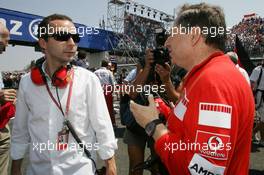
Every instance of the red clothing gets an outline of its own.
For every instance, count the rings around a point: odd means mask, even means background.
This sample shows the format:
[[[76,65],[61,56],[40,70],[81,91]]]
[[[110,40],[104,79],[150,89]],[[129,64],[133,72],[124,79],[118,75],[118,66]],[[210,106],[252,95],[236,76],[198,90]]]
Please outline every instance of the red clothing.
[[[216,52],[200,64],[194,67],[187,76],[183,85],[183,92],[182,96],[168,119],[168,128],[170,132],[157,140],[155,144],[155,149],[168,169],[171,175],[185,175],[192,174],[213,175],[217,174],[236,175],[248,175],[250,149],[251,145],[251,136],[254,114],[254,99],[250,87],[242,75],[228,57],[221,52]],[[194,143],[197,145],[195,148]]]
[[[0,129],[4,128],[8,122],[9,122],[10,118],[14,117],[15,113],[15,108],[14,104],[10,102],[6,102],[5,104],[0,107]]]
[[[104,89],[104,94],[108,110],[109,114],[111,119],[112,125],[116,125],[114,110],[113,106],[113,102],[112,87],[110,86],[106,86],[102,89]]]

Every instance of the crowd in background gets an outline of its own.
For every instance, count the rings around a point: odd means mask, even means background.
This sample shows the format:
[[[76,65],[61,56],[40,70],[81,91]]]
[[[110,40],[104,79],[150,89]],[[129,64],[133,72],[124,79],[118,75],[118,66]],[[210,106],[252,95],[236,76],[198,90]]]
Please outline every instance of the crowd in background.
[[[243,19],[236,25],[231,28],[231,33],[228,37],[226,45],[227,49],[225,50],[234,50],[235,46],[235,37],[237,34],[239,38],[247,51],[251,57],[262,57],[264,53],[264,18],[259,17],[257,18]],[[153,47],[155,42],[154,31],[155,28],[160,27],[160,23],[148,20],[145,18],[129,14],[130,15],[126,15],[125,26],[125,33],[129,36],[133,36],[131,39],[136,43],[134,44],[141,46],[140,50],[145,50],[146,47],[150,48]],[[26,71],[18,71],[10,72],[12,71],[2,72],[3,83],[5,87],[10,87],[17,88],[21,77]],[[122,82],[121,78],[124,78],[124,73],[123,67],[114,71],[115,78],[118,82]],[[123,63],[127,63],[128,58],[123,58],[117,62]],[[93,72],[98,68],[85,67]]]
[[[130,37],[135,44],[139,46],[139,51],[142,52],[146,50],[146,48],[154,48],[155,44],[155,34],[154,30],[157,28],[160,28],[162,25],[163,24],[146,18],[145,18],[130,14],[125,15],[124,31],[125,29],[124,33]]]
[[[9,88],[18,89],[19,83],[22,75],[26,73],[25,71],[18,71],[10,72],[12,71],[8,71],[6,72],[2,72],[2,80],[5,88]]]
[[[257,18],[244,19],[236,25],[231,28],[231,33],[228,37],[227,44],[227,50],[233,50],[235,47],[235,36],[237,35],[243,44],[250,56],[251,57],[260,57],[263,55],[264,51],[264,18],[259,17]]]

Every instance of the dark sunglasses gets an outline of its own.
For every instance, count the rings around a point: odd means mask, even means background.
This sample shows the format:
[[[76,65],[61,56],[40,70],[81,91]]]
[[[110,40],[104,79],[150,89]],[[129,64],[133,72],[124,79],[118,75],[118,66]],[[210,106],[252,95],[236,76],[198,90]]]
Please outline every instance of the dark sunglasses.
[[[55,33],[51,35],[47,36],[49,37],[53,37],[56,41],[68,41],[71,37],[75,43],[78,43],[80,41],[80,37],[78,33],[74,34],[68,33],[62,32],[64,33]]]

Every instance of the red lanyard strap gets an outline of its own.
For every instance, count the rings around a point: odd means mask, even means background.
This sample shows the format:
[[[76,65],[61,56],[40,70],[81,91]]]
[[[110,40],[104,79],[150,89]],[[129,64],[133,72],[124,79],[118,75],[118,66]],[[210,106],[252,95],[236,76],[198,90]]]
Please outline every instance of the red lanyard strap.
[[[72,88],[74,77],[74,72],[75,71],[71,70],[72,80],[71,79],[69,89],[66,105],[66,110],[65,112],[66,116],[68,115],[69,111],[70,103],[72,92]],[[49,87],[47,83],[46,84],[46,88],[48,92],[48,93],[52,100],[62,113],[64,115],[61,105],[57,101],[52,94]]]

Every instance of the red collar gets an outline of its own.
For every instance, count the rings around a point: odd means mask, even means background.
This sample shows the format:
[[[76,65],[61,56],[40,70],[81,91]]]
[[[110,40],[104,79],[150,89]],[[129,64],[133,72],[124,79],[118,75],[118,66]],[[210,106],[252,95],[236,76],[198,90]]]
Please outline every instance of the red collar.
[[[215,52],[212,54],[207,58],[199,64],[193,67],[191,70],[184,79],[183,83],[184,85],[185,86],[192,76],[200,69],[210,62],[213,58],[224,55],[225,54],[221,51],[216,51],[218,52]]]

